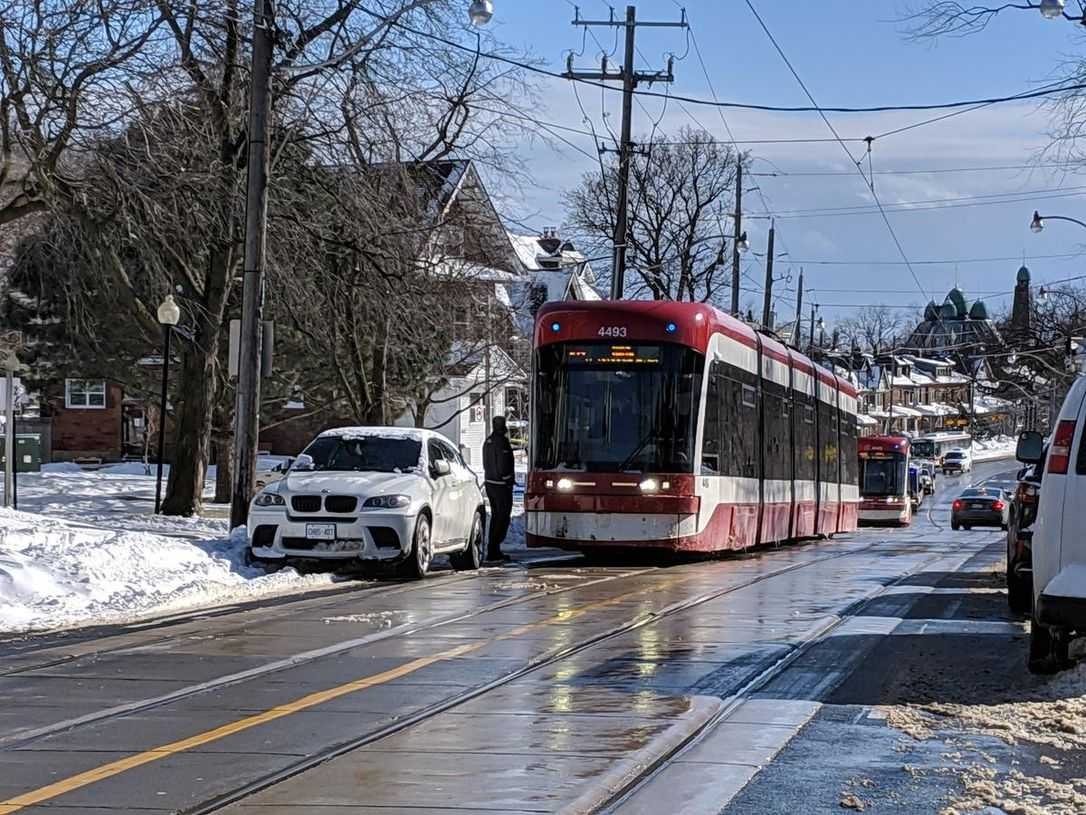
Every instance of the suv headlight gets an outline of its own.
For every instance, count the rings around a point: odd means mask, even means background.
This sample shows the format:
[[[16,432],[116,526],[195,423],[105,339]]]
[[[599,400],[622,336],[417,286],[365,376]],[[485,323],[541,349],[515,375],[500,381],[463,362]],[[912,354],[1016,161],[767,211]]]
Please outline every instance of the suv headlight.
[[[257,506],[262,507],[285,506],[285,501],[278,493],[262,492],[256,496],[254,503]]]
[[[364,502],[363,509],[388,509],[403,508],[409,506],[411,502],[410,496],[405,495],[388,495],[371,497]]]

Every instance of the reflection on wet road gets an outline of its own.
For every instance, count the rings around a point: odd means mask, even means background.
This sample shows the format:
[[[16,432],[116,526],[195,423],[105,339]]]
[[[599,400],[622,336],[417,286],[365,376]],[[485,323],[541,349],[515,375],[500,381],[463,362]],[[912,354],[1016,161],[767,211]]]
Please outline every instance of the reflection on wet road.
[[[627,812],[653,812],[668,791],[674,812],[717,811],[777,752],[874,641],[905,615],[893,600],[918,591],[910,581],[953,570],[998,538],[986,533],[951,533],[944,529],[950,502],[965,480],[940,478],[936,506],[908,530],[878,530],[715,561],[665,567],[584,567],[578,560],[313,599],[147,629],[121,629],[94,640],[0,647],[0,813],[57,811],[309,813],[322,806],[337,812],[587,812],[604,806]],[[830,655],[810,643],[832,639],[841,646]],[[973,480],[1008,468],[980,464]]]

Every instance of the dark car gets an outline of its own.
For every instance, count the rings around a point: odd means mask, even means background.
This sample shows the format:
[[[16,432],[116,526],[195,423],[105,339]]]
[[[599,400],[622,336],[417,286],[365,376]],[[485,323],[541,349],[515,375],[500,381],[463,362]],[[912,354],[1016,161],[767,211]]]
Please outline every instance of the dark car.
[[[1009,500],[1003,489],[979,487],[965,490],[952,504],[951,527],[955,530],[962,528],[968,530],[975,526],[986,526],[999,527],[1006,530],[1008,526]]]
[[[1020,612],[1029,612],[1032,606],[1032,526],[1037,517],[1044,466],[1047,447],[1042,453],[1040,461],[1020,471],[1017,485],[1010,502],[1007,544],[1007,574],[1008,602],[1011,609]]]

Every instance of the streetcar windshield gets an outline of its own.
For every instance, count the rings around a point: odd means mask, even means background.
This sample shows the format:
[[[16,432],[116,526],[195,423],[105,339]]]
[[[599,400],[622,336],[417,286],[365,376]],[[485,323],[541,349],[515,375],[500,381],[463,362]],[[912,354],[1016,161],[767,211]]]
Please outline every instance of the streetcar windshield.
[[[534,469],[621,472],[691,473],[694,467],[694,452],[704,357],[692,349],[672,344],[567,343],[547,346],[537,351],[536,363],[533,465]]]
[[[865,496],[886,496],[901,495],[905,493],[906,466],[903,458],[886,458],[884,459],[861,459],[861,494]]]

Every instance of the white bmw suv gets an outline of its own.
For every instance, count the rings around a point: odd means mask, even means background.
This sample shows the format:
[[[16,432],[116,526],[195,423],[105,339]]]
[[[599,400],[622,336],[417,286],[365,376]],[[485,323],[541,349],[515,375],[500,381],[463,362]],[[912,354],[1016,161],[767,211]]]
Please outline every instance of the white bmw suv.
[[[426,576],[434,556],[447,553],[456,569],[478,569],[484,557],[485,503],[476,478],[447,438],[426,430],[375,427],[333,429],[318,436],[295,461],[282,479],[265,487],[252,501],[249,517],[249,559],[256,562],[279,563],[294,559],[353,562],[364,568],[380,565],[395,567],[397,574],[419,578]]]

